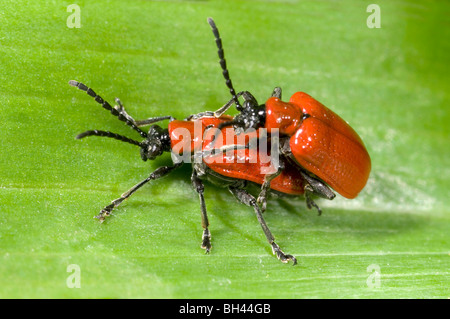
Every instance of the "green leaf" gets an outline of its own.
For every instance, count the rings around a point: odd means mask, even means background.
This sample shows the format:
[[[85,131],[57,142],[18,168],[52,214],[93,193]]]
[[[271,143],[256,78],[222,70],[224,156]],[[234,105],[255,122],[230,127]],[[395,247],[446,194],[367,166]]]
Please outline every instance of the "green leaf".
[[[450,169],[449,142],[450,103],[448,54],[450,50],[448,20],[449,3],[438,1],[411,3],[403,1],[378,1],[381,11],[381,28],[367,28],[367,3],[359,1],[265,1],[156,2],[126,1],[79,1],[81,28],[68,28],[69,2],[45,1],[3,1],[0,16],[0,98],[2,132],[0,170],[0,298],[449,298]],[[149,183],[116,210],[114,216],[101,225],[93,217],[99,210],[161,165],[171,163],[169,154],[153,162],[142,162],[135,146],[95,137],[75,141],[76,134],[89,129],[108,130],[134,138],[139,137],[81,91],[67,85],[72,78],[87,84],[112,104],[117,96],[136,119],[169,114],[180,119],[191,114],[219,108],[230,98],[221,74],[213,37],[205,18],[213,16],[221,33],[231,77],[237,90],[250,90],[262,104],[276,86],[282,86],[285,100],[296,91],[307,92],[342,116],[361,135],[372,157],[372,173],[367,186],[354,201],[337,196],[334,201],[316,200],[325,213],[320,217],[306,209],[303,198],[270,199],[265,217],[281,248],[299,259],[296,267],[280,263],[273,255],[251,208],[238,204],[227,190],[206,183],[206,201],[211,226],[213,250],[209,256],[200,248],[202,231],[198,198],[190,186],[190,165],[163,179]],[[69,288],[77,283],[71,264],[79,267],[80,288]]]

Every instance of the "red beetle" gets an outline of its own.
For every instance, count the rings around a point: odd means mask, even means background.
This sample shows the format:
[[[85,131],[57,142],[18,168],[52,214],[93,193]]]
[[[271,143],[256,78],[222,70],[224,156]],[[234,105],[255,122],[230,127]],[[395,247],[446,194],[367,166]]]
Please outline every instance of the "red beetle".
[[[211,133],[208,138],[203,139],[209,128],[216,128],[222,123],[230,122],[232,118],[228,116],[215,117],[211,112],[203,113],[199,116],[190,116],[188,120],[180,121],[176,120],[171,116],[163,116],[140,121],[136,121],[127,113],[118,99],[116,99],[118,105],[113,107],[91,89],[82,83],[70,80],[69,84],[86,92],[105,108],[140,134],[145,139],[141,142],[118,134],[105,131],[95,130],[90,130],[77,135],[77,140],[89,136],[100,136],[112,138],[135,145],[140,147],[141,158],[145,161],[149,159],[154,159],[166,152],[172,151],[174,166],[163,166],[155,170],[145,179],[134,186],[101,210],[97,218],[102,222],[109,216],[114,209],[141,187],[149,181],[163,177],[182,164],[184,158],[179,156],[184,150],[189,149],[188,157],[192,163],[197,151],[203,156],[200,161],[193,161],[193,171],[191,177],[192,185],[199,195],[202,217],[202,225],[204,229],[202,239],[202,247],[209,253],[211,246],[211,236],[208,228],[209,224],[204,197],[204,188],[202,180],[207,179],[216,183],[221,186],[226,186],[237,199],[242,203],[253,207],[258,220],[273,251],[277,258],[286,263],[290,260],[296,265],[296,257],[284,253],[276,243],[262,215],[262,211],[255,198],[245,189],[249,181],[260,185],[266,183],[266,175],[262,171],[272,164],[263,162],[259,158],[259,150],[245,147],[241,150],[234,145],[222,144],[222,148],[217,148],[217,135]],[[304,193],[306,183],[297,167],[282,158],[281,165],[285,168],[282,172],[272,179],[270,187],[272,191],[286,194],[299,195]],[[164,129],[157,125],[152,125],[147,133],[141,130],[140,126],[149,125],[166,119],[170,120],[168,129]],[[236,163],[236,157],[241,156],[243,150],[244,158],[243,163]],[[195,124],[199,124],[199,129],[197,133]],[[181,142],[182,148],[178,147]],[[270,159],[271,154],[267,154]]]
[[[302,92],[297,92],[291,97],[289,102],[283,102],[277,97],[270,97],[265,104],[266,108],[266,117],[265,126],[269,131],[274,128],[280,129],[280,134],[291,136],[288,142],[290,151],[297,162],[308,171],[323,180],[341,195],[347,198],[355,198],[366,184],[371,170],[371,162],[370,157],[360,137],[341,117],[307,94]]]
[[[209,17],[208,21],[214,33],[224,77],[232,95],[232,99],[214,114],[220,117],[234,102],[240,113],[231,120],[218,126],[221,128],[231,124],[238,131],[254,128],[265,127],[270,134],[276,128],[283,137],[279,148],[285,156],[292,159],[308,173],[303,176],[309,181],[307,175],[314,180],[308,187],[311,193],[330,199],[334,197],[331,191],[324,188],[320,181],[323,181],[344,197],[354,199],[366,184],[371,170],[371,160],[363,142],[356,132],[341,117],[307,94],[302,92],[295,93],[288,102],[281,101],[281,88],[275,88],[271,96],[265,104],[259,105],[253,95],[246,91],[236,94],[229,76],[226,66],[222,44],[217,28],[213,20]],[[242,95],[244,99],[244,105],[239,104],[238,99]],[[264,202],[265,199],[261,197],[257,200]]]

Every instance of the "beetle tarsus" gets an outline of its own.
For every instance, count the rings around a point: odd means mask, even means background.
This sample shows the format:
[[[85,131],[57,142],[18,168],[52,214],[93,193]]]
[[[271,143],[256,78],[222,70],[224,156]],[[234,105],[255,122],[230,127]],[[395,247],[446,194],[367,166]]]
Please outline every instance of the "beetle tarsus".
[[[94,218],[98,219],[100,223],[103,223],[105,221],[106,217],[107,217],[111,215],[111,212],[104,209],[103,208],[97,216],[94,216]]]
[[[308,209],[312,209],[312,207],[314,207],[316,208],[318,212],[318,216],[321,216],[322,212],[322,211],[320,208],[314,201],[311,197],[312,194],[314,194],[314,191],[310,185],[306,185],[305,188],[305,196],[306,202]]]
[[[272,249],[273,253],[280,261],[284,263],[288,263],[290,259],[293,263],[293,265],[297,265],[297,260],[294,256],[286,254],[285,254],[275,242],[273,242],[272,245]]]
[[[209,254],[211,250],[211,235],[208,229],[205,229],[203,232],[202,239],[202,243],[201,248],[204,249],[206,254]]]
[[[111,215],[112,215],[112,210],[121,203],[123,199],[121,198],[120,198],[116,200],[115,200],[110,204],[109,205],[104,207],[97,216],[94,216],[94,218],[98,219],[100,223],[103,223],[106,219],[108,217]],[[119,201],[120,200],[120,203]]]
[[[322,210],[320,208],[309,196],[306,196],[306,201],[308,209],[312,209],[312,207],[315,207],[317,209],[318,215],[319,217],[322,213]]]

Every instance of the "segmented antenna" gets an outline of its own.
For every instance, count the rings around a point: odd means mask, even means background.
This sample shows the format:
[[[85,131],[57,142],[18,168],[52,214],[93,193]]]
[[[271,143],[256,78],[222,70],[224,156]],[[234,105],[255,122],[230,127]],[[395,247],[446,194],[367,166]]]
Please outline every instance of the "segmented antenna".
[[[225,78],[226,84],[229,89],[235,104],[238,111],[242,111],[242,107],[239,101],[231,80],[229,74],[229,72],[226,65],[226,61],[224,57],[224,52],[222,44],[222,41],[220,37],[219,32],[212,18],[208,18],[207,20],[211,27],[216,41],[216,45],[218,49],[218,55],[220,59],[220,64],[223,71],[223,77]]]
[[[139,146],[143,146],[142,145],[141,143],[137,141],[118,134],[107,131],[95,130],[89,130],[79,134],[75,137],[77,139],[81,139],[85,137],[92,136],[99,136],[104,137],[113,138],[117,140],[135,145]]]
[[[72,86],[76,87],[81,90],[85,91],[89,96],[93,97],[96,102],[102,105],[102,107],[111,112],[111,114],[115,116],[120,120],[124,122],[133,129],[141,135],[141,137],[145,138],[147,137],[147,133],[143,131],[139,128],[131,121],[117,110],[115,108],[111,107],[111,105],[100,96],[96,94],[93,90],[82,83],[74,80],[72,80],[68,82]]]

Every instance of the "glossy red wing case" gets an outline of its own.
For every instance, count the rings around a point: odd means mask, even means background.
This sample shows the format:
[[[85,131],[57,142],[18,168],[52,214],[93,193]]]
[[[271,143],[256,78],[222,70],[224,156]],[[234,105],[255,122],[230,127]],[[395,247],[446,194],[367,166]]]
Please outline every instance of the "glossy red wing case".
[[[371,162],[370,157],[361,139],[348,123],[332,111],[306,93],[298,92],[293,95],[289,102],[301,109],[302,113],[311,115],[303,121],[300,127],[290,140],[291,151],[299,164],[307,170],[317,176],[328,184],[341,195],[347,198],[354,198],[365,186],[371,170]]]

